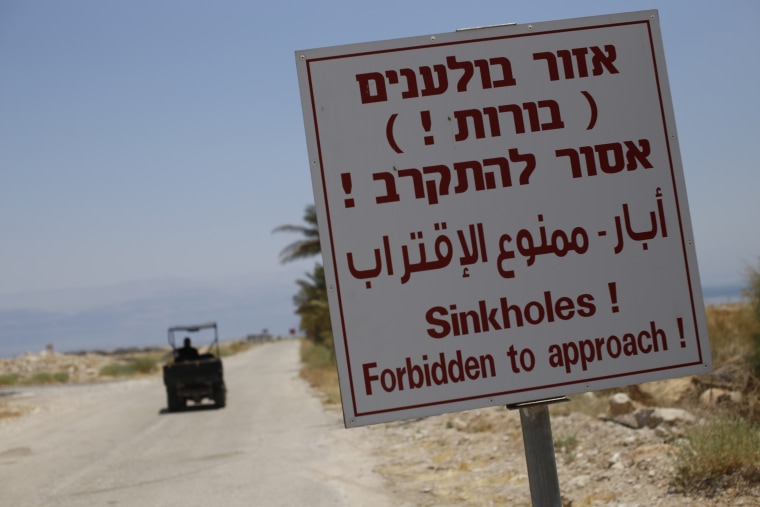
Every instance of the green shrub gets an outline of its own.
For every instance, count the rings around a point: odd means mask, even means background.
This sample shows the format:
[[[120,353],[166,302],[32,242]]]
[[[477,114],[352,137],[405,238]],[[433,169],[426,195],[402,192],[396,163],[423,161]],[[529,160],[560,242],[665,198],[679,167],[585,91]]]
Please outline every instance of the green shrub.
[[[334,368],[336,364],[334,350],[329,346],[321,344],[316,344],[311,341],[302,341],[301,352],[301,359],[305,367],[311,369]]]
[[[578,439],[573,435],[569,435],[571,436],[556,439],[554,442],[555,449],[560,450],[566,449],[570,451],[574,450],[578,444]]]
[[[575,450],[579,443],[577,439],[573,434],[569,436],[557,439],[554,442],[555,451],[559,454],[564,455],[564,460],[565,464],[570,464],[575,460],[576,456]]]
[[[120,363],[111,363],[100,368],[100,375],[103,376],[120,377],[134,375],[135,371],[130,364]]]
[[[122,377],[132,376],[140,374],[149,374],[155,371],[159,365],[157,357],[145,355],[126,359],[122,362],[111,363],[105,366],[100,369],[100,376]]]
[[[147,356],[142,356],[130,359],[129,365],[135,373],[146,374],[151,373],[156,370],[158,363],[157,359],[155,357]]]
[[[693,426],[687,430],[686,439],[679,444],[675,453],[676,467],[675,484],[685,491],[698,490],[719,487],[725,483],[736,484],[739,477],[749,482],[756,482],[760,477],[760,427],[740,418],[717,418],[705,424]]]
[[[24,383],[31,384],[44,384],[63,383],[68,382],[69,378],[68,373],[64,372],[60,372],[52,374],[47,372],[37,372]]]
[[[15,385],[18,381],[18,375],[14,374],[2,374],[4,375],[0,375],[0,386],[6,386]]]

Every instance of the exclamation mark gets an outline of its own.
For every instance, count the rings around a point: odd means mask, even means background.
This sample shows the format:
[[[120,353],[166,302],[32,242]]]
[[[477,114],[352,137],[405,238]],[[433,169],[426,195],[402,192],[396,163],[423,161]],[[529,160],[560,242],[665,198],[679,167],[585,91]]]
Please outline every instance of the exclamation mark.
[[[350,173],[341,173],[341,178],[342,184],[344,191],[347,195],[351,194],[352,188],[352,182]],[[346,208],[352,208],[355,206],[355,202],[353,198],[348,198],[344,200],[344,204]]]
[[[617,297],[616,282],[609,282],[608,285],[612,307],[612,313],[619,313],[619,307],[617,303]]]
[[[681,318],[677,318],[677,322],[679,333],[681,340],[680,344],[681,348],[686,348],[686,343],[684,334],[683,323],[683,319]]]
[[[421,117],[422,125],[425,131],[426,132],[430,132],[432,123],[430,111],[421,111],[420,113]],[[429,135],[424,137],[425,145],[430,145],[434,144],[434,136]]]

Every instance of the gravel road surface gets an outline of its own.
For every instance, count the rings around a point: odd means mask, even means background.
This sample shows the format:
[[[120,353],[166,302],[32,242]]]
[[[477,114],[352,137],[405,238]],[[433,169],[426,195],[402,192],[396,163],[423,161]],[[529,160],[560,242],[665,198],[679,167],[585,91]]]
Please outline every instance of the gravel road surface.
[[[178,413],[167,413],[165,391],[160,377],[99,384],[28,388],[2,394],[34,407],[33,414],[0,423],[0,506],[199,506],[203,505],[248,506],[402,506],[384,486],[382,478],[372,472],[374,463],[362,440],[363,428],[344,430],[339,413],[324,410],[298,375],[298,342],[286,341],[260,346],[224,360],[228,397],[227,408],[193,407]]]

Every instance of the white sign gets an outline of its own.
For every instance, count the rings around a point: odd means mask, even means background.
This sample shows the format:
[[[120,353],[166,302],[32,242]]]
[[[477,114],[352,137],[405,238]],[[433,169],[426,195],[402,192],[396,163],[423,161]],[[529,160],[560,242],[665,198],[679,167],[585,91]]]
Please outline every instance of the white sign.
[[[661,39],[657,10],[551,22],[497,27],[295,52],[334,334],[346,427],[482,407],[515,403],[711,371],[711,362],[696,257]]]

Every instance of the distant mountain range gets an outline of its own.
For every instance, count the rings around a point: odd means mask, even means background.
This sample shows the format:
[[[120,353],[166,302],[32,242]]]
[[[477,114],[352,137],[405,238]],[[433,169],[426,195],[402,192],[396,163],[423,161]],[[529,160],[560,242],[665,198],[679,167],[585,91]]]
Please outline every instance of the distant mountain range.
[[[123,347],[163,346],[167,344],[167,329],[171,326],[217,321],[221,339],[238,339],[267,330],[274,335],[285,335],[298,326],[298,316],[294,314],[293,295],[297,292],[296,275],[292,279],[264,280],[247,277],[219,283],[197,282],[169,279],[118,285],[104,288],[68,290],[47,293],[0,296],[0,357],[12,357],[23,353],[41,351],[50,343],[59,353],[86,350],[111,350]]]
[[[703,298],[706,304],[715,304],[729,302],[735,302],[740,301],[743,297],[742,293],[746,287],[742,284],[727,284],[729,285],[708,286],[703,288]]]
[[[167,327],[213,321],[218,322],[220,339],[240,339],[250,334],[260,334],[265,328],[273,335],[287,335],[290,329],[299,326],[292,299],[298,288],[295,282],[307,270],[295,268],[284,274],[276,274],[266,277],[242,277],[217,283],[167,279],[128,283],[102,288],[69,290],[35,294],[0,296],[0,357],[12,357],[27,352],[39,352],[50,343],[59,352],[90,350],[113,350],[117,348],[159,346],[167,344]],[[705,304],[712,304],[740,300],[743,287],[735,284],[702,288]]]

